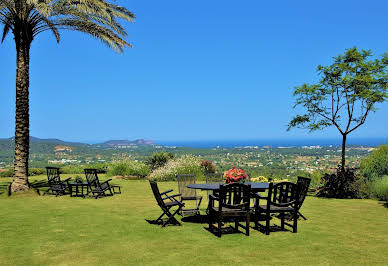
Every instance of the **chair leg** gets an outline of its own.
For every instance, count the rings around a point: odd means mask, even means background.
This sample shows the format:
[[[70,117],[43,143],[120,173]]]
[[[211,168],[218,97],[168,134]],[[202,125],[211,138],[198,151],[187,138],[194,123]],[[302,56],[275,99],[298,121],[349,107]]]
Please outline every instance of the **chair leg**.
[[[212,221],[213,223],[212,217],[209,213],[208,215],[208,219],[209,229],[210,232],[213,232],[213,226]]]
[[[174,217],[181,209],[183,207],[179,207],[172,215],[171,212],[169,210],[165,210],[167,211],[165,212],[168,217],[168,218],[162,225],[162,227],[165,227],[168,223],[173,222],[174,224],[181,225],[178,220]]]
[[[284,230],[285,230],[285,214],[283,213],[281,213],[281,229]]]
[[[270,214],[271,213],[267,212],[266,217],[266,226],[265,230],[267,236],[268,235],[270,234]]]
[[[293,233],[297,233],[297,224],[298,216],[297,211],[294,211],[293,215],[294,214],[293,229]]]
[[[218,230],[217,234],[218,232],[218,237],[221,237],[222,235],[221,224],[222,226],[221,217],[218,217]]]
[[[298,211],[298,215],[304,219],[305,220],[306,220],[308,219],[304,216]]]
[[[250,228],[249,229],[250,225],[250,216],[248,213],[248,216],[246,218],[246,236],[249,236],[249,232]]]

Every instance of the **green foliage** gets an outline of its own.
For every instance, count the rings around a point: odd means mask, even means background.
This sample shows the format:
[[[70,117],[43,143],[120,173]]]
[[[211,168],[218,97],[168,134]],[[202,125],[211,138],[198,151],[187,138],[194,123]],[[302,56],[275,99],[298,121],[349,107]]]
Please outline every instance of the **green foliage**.
[[[363,50],[359,51],[356,47],[346,50],[344,54],[334,57],[334,63],[328,66],[318,66],[318,72],[321,77],[317,84],[304,84],[295,88],[294,93],[296,100],[294,107],[300,106],[307,110],[305,114],[295,116],[288,125],[288,129],[295,127],[307,128],[310,131],[319,130],[329,126],[334,126],[343,134],[348,134],[364,123],[367,116],[371,111],[375,111],[374,104],[386,101],[388,97],[387,93],[388,87],[388,75],[387,70],[388,62],[386,53],[381,59],[368,60],[372,55],[371,51]]]
[[[317,197],[338,198],[359,198],[359,180],[355,173],[355,170],[348,168],[342,173],[340,166],[338,166],[336,174],[325,174],[320,181],[324,184],[317,190]]]
[[[381,145],[380,147],[375,150],[368,156],[364,158],[361,162],[360,167],[360,171],[363,178],[367,181],[372,181],[376,180],[380,178],[384,175],[388,175],[388,145]]]
[[[152,170],[164,166],[170,160],[174,158],[174,154],[167,152],[161,151],[163,152],[154,152],[151,156],[146,158],[145,161],[146,164],[149,165]]]
[[[200,163],[200,165],[204,173],[214,173],[216,172],[216,168],[212,161],[208,160],[202,160]]]
[[[7,169],[6,171],[0,172],[0,177],[12,177],[14,173],[14,170],[12,169]]]
[[[28,173],[29,176],[33,176],[42,175],[46,174],[46,170],[42,168],[29,168]],[[0,172],[0,177],[12,177],[14,175],[14,171],[15,170],[11,169],[6,170],[8,171]]]
[[[383,201],[388,201],[388,175],[385,175],[379,179],[375,180],[371,183],[371,196]]]
[[[77,176],[74,178],[74,182],[80,184],[85,182],[85,181],[81,176]]]
[[[130,176],[136,176],[144,178],[145,177],[150,174],[150,167],[145,164],[144,163],[131,160],[124,160],[126,161],[121,161],[113,163],[109,166],[109,170],[107,172],[107,176],[121,176],[125,177]]]
[[[200,164],[200,158],[190,155],[186,155],[176,159],[169,160],[165,166],[157,168],[151,173],[150,178],[155,180],[162,181],[167,181],[176,180],[176,175],[181,174],[195,174],[199,178],[203,177],[203,173]]]

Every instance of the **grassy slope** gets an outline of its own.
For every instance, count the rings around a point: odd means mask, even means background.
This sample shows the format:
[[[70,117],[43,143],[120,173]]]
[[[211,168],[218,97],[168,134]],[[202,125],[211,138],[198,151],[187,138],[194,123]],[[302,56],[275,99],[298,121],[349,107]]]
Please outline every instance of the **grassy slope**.
[[[186,222],[180,227],[161,228],[156,225],[149,225],[144,218],[155,219],[162,212],[156,205],[148,183],[144,181],[115,181],[122,186],[123,194],[98,200],[65,197],[37,196],[34,192],[8,197],[4,193],[0,197],[0,264],[11,265],[86,265],[94,264],[111,265],[134,264],[238,264],[320,264],[386,264],[388,260],[386,249],[388,245],[388,210],[375,200],[332,200],[307,197],[302,212],[309,220],[299,222],[299,231],[296,235],[289,232],[275,232],[268,236],[253,230],[250,237],[240,234],[224,235],[220,240],[203,228],[207,225]],[[161,190],[177,187],[175,183],[160,183]],[[11,179],[0,179],[2,183]],[[206,207],[206,199],[201,206]]]

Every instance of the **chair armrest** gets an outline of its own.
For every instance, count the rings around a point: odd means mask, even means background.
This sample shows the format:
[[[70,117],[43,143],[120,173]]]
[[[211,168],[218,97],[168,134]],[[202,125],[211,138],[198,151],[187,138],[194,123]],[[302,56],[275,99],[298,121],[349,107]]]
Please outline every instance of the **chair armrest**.
[[[182,195],[180,194],[175,194],[173,195],[166,195],[163,199],[162,197],[163,200],[168,199],[172,200],[172,199],[176,201],[179,201],[174,198]]]
[[[66,182],[66,183],[73,177],[70,177],[66,179],[60,182]]]
[[[113,179],[109,179],[105,181],[100,183],[100,184],[104,184],[107,183]]]
[[[161,193],[159,194],[162,195],[163,195],[173,191],[173,189],[170,189]]]
[[[208,209],[210,209],[210,207],[214,207],[214,201],[219,201],[219,197],[215,196],[214,194],[210,194],[209,196]]]

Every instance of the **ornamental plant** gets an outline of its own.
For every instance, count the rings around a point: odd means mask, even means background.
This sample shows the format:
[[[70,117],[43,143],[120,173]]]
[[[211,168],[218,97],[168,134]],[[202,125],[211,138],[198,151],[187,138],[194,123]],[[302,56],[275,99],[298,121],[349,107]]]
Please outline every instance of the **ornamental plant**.
[[[229,170],[224,173],[224,176],[226,180],[226,183],[243,182],[245,181],[248,176],[245,172],[244,170],[233,167],[233,168]]]
[[[203,169],[204,173],[214,173],[216,172],[216,168],[215,166],[211,160],[202,160],[200,163],[201,168]]]

